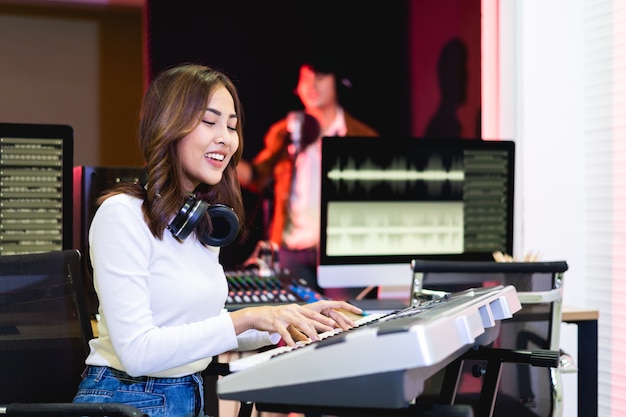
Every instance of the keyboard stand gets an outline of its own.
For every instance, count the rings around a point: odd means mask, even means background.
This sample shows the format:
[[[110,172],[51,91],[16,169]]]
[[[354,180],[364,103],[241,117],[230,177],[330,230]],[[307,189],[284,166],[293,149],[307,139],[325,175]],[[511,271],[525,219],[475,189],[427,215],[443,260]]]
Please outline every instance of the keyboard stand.
[[[480,347],[475,349],[471,349],[451,363],[446,368],[439,400],[441,404],[454,404],[464,360],[477,360],[486,362],[486,368],[481,367],[473,369],[473,376],[484,378],[476,412],[476,417],[492,417],[499,385],[502,363],[509,363],[528,364],[532,366],[549,367],[559,367],[559,351],[539,350],[530,351]]]
[[[389,416],[398,417],[492,417],[499,385],[502,363],[518,363],[544,367],[557,367],[559,362],[559,351],[539,350],[530,351],[479,347],[466,352],[446,367],[438,404],[412,404],[405,408],[396,409],[380,408],[336,407],[265,403],[242,402],[238,417],[250,417],[255,404],[258,411],[274,412],[287,414],[292,412],[301,413],[310,413],[343,417],[385,417]],[[484,378],[477,409],[475,415],[472,405],[454,404],[463,363],[467,360],[486,361],[486,368],[475,368],[475,376]]]

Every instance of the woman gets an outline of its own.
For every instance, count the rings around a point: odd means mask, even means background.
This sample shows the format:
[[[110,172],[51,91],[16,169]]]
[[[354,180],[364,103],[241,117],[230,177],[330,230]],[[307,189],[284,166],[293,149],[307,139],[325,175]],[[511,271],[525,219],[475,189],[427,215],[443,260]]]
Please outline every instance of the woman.
[[[208,245],[211,229],[210,212],[200,208],[199,222],[192,231],[180,232],[180,215],[189,214],[198,202],[228,205],[241,219],[243,212],[236,167],[242,155],[242,108],[235,86],[226,75],[210,68],[189,64],[172,68],[159,75],[147,90],[142,107],[139,135],[148,173],[146,184],[121,184],[102,198],[89,232],[90,251],[99,305],[98,337],[90,342],[91,351],[86,361],[87,367],[74,402],[117,402],[130,404],[153,416],[204,416],[201,371],[205,369],[213,356],[231,350],[246,350],[277,343],[281,338],[290,346],[302,339],[318,340],[318,332],[328,331],[335,327],[349,328],[355,324],[336,309],[344,309],[359,315],[361,310],[344,302],[324,300],[312,304],[252,307],[230,312],[224,311],[228,287],[223,269],[218,260],[219,248]]]

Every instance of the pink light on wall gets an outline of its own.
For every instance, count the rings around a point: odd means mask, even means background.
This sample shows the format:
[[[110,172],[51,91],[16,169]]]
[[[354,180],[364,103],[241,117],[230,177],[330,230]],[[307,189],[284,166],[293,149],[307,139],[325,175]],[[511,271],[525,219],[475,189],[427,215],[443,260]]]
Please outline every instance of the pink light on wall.
[[[476,138],[478,134],[481,83],[480,72],[480,0],[438,0],[436,1],[413,1],[409,3],[410,24],[409,29],[409,53],[411,101],[411,135],[418,137],[424,136],[428,129],[429,124],[434,123],[439,115],[438,128],[451,128],[447,132],[458,130],[453,135],[464,138]]]
[[[439,53],[444,43],[452,34],[456,33],[458,20],[456,7],[452,7],[444,1],[442,5],[438,2],[410,2],[409,48],[410,52],[411,107],[412,111],[411,126],[412,135],[417,137],[422,136],[429,119],[436,109],[437,103],[440,99],[436,70]]]
[[[626,410],[626,373],[624,358],[624,342],[623,331],[626,318],[626,312],[623,307],[626,293],[626,243],[626,100],[626,80],[624,69],[626,65],[626,55],[624,51],[626,44],[626,33],[623,29],[626,21],[626,8],[622,0],[613,0],[612,11],[613,44],[612,59],[612,149],[613,165],[612,183],[613,203],[612,264],[612,309],[611,354],[613,363],[610,374],[611,400],[611,410]]]
[[[482,133],[482,139],[491,139],[500,137],[500,102],[499,97],[500,93],[499,60],[499,0],[481,0],[481,103],[482,113],[481,117]]]

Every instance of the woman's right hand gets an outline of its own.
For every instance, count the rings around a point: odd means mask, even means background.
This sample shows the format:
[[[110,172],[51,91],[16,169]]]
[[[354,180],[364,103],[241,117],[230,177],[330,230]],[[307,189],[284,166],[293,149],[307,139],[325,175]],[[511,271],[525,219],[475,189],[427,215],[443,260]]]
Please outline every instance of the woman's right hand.
[[[300,341],[319,341],[318,333],[329,331],[338,328],[345,330],[355,326],[355,322],[340,310],[359,315],[363,313],[361,309],[344,301],[322,300],[313,303],[301,305],[297,304],[291,304],[275,306],[264,306],[244,308],[230,313],[237,335],[250,329],[279,333],[287,345],[294,346]]]

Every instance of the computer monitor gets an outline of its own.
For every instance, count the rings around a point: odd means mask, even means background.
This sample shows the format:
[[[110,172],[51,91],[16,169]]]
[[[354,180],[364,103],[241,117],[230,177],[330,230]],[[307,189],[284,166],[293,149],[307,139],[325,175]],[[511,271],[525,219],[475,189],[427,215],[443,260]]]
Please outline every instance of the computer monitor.
[[[0,255],[33,253],[67,249],[72,249],[72,179],[73,157],[73,128],[66,125],[7,123],[0,123]]]
[[[383,286],[408,288],[412,278],[411,259],[491,260],[493,251],[513,252],[513,212],[515,147],[512,141],[490,141],[463,139],[324,137],[322,144],[320,247],[318,266],[318,283],[322,288]]]

